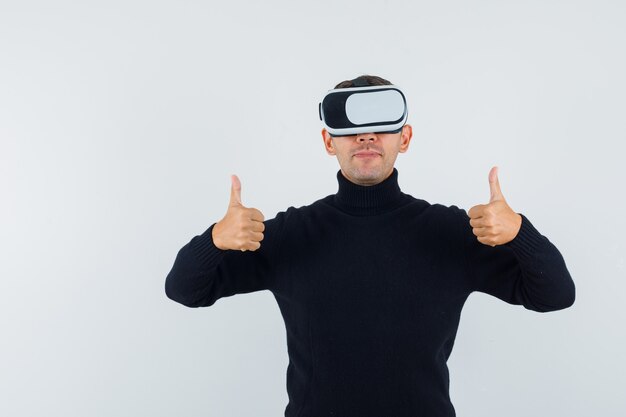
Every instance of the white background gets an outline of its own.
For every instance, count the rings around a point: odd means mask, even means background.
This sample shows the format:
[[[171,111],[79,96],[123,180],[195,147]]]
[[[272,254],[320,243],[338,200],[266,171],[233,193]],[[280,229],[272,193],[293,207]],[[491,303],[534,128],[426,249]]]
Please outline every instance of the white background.
[[[525,214],[560,250],[577,287],[576,303],[569,309],[540,314],[477,292],[466,303],[450,364],[451,397],[459,417],[625,416],[624,310],[625,268],[624,165],[626,130],[626,4],[621,1],[362,1],[340,2],[236,1],[225,3],[178,1],[35,2],[0,1],[0,414],[4,416],[281,416],[287,403],[285,382],[287,359],[285,327],[273,296],[267,291],[221,299],[211,308],[189,309],[166,298],[163,285],[179,248],[226,213],[232,172],[241,178],[243,204],[260,209],[268,220],[289,206],[304,206],[337,190],[337,160],[324,152],[316,106],[323,93],[339,82],[363,74],[380,75],[405,89],[414,134],[408,153],[398,155],[399,184],[404,192],[433,203],[469,208],[489,201],[488,171],[497,164],[502,191],[512,209]]]

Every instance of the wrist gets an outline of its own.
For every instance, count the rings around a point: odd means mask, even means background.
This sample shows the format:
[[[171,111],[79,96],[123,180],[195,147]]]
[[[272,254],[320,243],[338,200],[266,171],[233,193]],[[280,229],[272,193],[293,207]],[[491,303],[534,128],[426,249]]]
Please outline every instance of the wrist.
[[[213,227],[211,234],[212,239],[214,246],[218,248],[218,249],[225,250],[225,248],[223,247],[219,238],[219,232],[220,222],[216,222],[216,223]]]

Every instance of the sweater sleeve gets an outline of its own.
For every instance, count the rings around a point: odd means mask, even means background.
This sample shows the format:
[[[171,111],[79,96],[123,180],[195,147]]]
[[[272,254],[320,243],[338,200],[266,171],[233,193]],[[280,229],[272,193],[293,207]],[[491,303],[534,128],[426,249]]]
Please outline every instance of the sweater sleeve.
[[[468,214],[464,209],[459,209],[466,262],[466,266],[472,285],[472,290],[490,294],[512,305],[523,305],[526,309],[541,312],[555,311],[570,307],[575,302],[575,286],[561,254],[553,244],[535,228],[525,215],[519,213],[522,217],[522,224],[516,237],[508,243],[494,247],[481,243],[473,233]]]
[[[264,221],[264,236],[260,248],[254,251],[222,250],[215,246],[212,236],[212,231],[216,223],[214,223],[203,233],[194,237],[178,251],[173,266],[165,280],[165,290],[167,297],[188,307],[205,307],[213,305],[218,299],[238,294],[253,292],[271,288],[277,255],[280,245],[282,231],[285,219],[285,212],[279,212],[275,218]]]

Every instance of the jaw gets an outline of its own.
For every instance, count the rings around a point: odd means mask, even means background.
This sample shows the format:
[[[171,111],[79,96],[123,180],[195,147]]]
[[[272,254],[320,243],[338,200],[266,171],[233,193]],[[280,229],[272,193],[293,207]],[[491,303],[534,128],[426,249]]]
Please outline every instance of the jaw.
[[[359,161],[357,157],[351,157],[352,160],[346,166],[342,168],[344,175],[353,182],[360,185],[374,185],[384,180],[388,174],[382,156],[380,156],[373,158],[363,158],[363,161]],[[381,158],[381,162],[377,160]]]

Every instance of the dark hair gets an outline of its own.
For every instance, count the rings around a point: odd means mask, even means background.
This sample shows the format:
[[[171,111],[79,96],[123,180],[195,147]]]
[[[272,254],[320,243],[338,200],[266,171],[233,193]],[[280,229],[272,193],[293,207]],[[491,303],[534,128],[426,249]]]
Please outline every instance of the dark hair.
[[[361,81],[365,81],[369,86],[378,85],[392,85],[391,82],[378,76],[372,75],[362,75],[352,80],[346,80],[341,82],[334,87],[335,89],[342,88],[349,88],[354,86],[353,82],[357,80]]]

